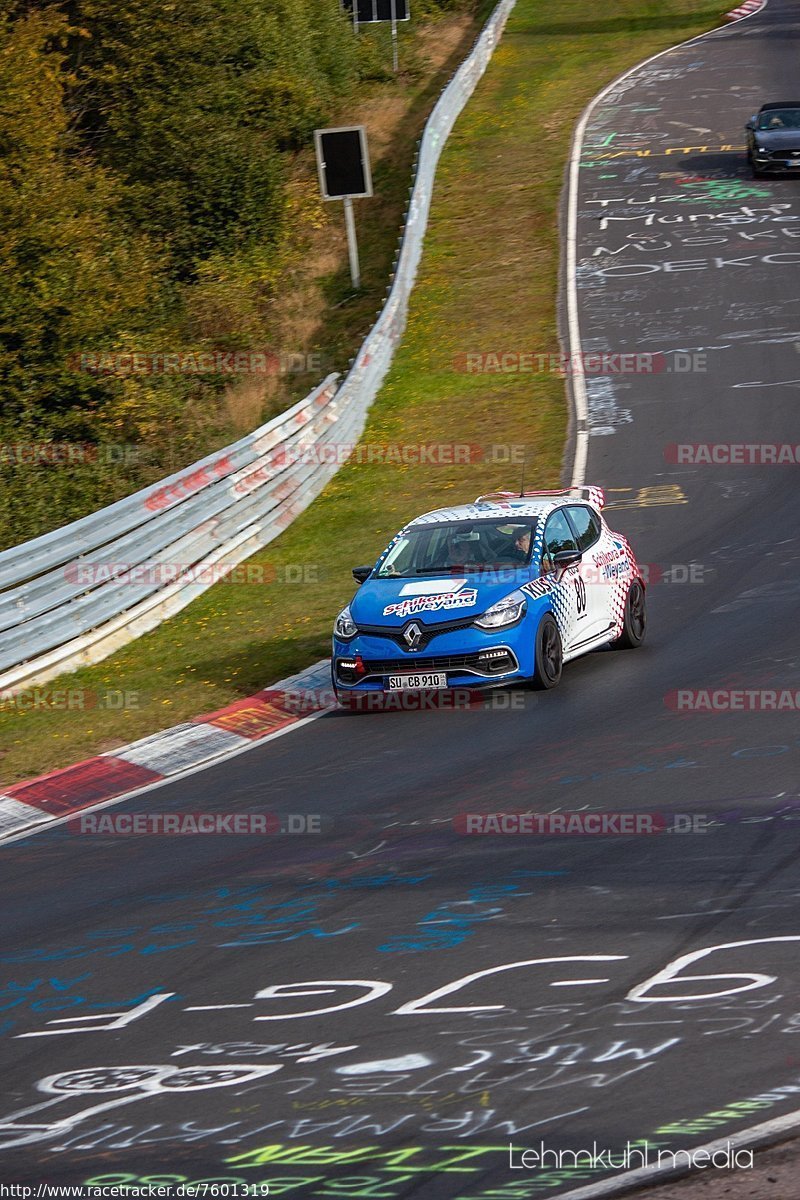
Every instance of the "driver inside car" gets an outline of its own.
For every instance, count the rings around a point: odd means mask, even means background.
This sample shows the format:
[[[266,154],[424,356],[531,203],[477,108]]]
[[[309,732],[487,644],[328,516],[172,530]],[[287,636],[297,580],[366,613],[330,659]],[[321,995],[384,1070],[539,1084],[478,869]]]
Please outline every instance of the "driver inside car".
[[[480,546],[480,542],[469,534],[462,531],[454,530],[447,535],[447,552],[446,561],[448,566],[464,566],[468,564],[480,565],[485,561]]]
[[[516,532],[513,542],[513,548],[511,552],[511,557],[516,561],[521,562],[527,562],[530,550],[531,538],[531,532],[530,528],[522,528]]]

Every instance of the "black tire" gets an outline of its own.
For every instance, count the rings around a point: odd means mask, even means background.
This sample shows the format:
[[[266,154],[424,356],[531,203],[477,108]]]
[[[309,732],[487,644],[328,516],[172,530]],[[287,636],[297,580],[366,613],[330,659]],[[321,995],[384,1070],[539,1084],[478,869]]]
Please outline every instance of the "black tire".
[[[540,690],[548,690],[557,686],[561,679],[563,664],[563,651],[559,629],[553,615],[548,613],[542,619],[537,629],[535,641],[535,676],[531,683],[533,687]]]
[[[613,648],[628,649],[636,648],[644,642],[647,624],[645,590],[640,581],[634,579],[626,597],[622,634],[612,644]]]

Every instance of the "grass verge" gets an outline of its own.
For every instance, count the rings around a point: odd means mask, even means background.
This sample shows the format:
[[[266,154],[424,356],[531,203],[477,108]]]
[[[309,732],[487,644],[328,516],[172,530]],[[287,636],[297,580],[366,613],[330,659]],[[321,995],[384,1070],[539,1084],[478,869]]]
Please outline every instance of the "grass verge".
[[[444,151],[437,178],[431,222],[406,335],[362,439],[365,445],[455,443],[481,448],[481,458],[464,465],[413,465],[364,461],[347,464],[311,508],[254,560],[275,583],[259,585],[218,584],[180,615],[102,663],[52,682],[45,693],[61,688],[127,697],[127,709],[0,711],[0,775],[6,784],[114,747],[251,694],[327,653],[332,619],[352,594],[351,565],[373,561],[391,535],[412,515],[519,480],[519,467],[506,464],[512,447],[524,447],[528,482],[543,487],[557,485],[568,416],[562,378],[552,374],[467,374],[460,368],[466,354],[496,352],[557,353],[556,296],[559,246],[556,214],[572,129],[583,107],[606,82],[643,58],[719,23],[720,10],[704,0],[619,0],[603,11],[591,0],[561,0],[556,13],[544,0],[518,0],[501,45]]]

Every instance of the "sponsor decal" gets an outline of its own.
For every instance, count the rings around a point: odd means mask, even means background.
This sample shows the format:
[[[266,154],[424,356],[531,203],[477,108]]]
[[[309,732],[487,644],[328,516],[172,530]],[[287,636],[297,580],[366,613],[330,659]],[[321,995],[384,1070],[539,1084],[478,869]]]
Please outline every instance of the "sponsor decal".
[[[541,579],[527,583],[520,589],[533,599],[537,599],[546,595],[552,590],[555,585],[555,579],[551,577]]]
[[[602,578],[609,580],[618,580],[634,576],[630,564],[623,560],[619,562],[605,566],[602,571]]]
[[[450,590],[436,595],[407,598],[383,608],[383,616],[392,615],[402,617],[413,615],[422,612],[430,612],[475,606],[477,602],[477,589],[471,588],[462,588],[458,590]]]
[[[617,561],[622,553],[621,547],[615,546],[616,547],[612,550],[594,554],[592,560],[595,567],[603,567],[608,565]]]

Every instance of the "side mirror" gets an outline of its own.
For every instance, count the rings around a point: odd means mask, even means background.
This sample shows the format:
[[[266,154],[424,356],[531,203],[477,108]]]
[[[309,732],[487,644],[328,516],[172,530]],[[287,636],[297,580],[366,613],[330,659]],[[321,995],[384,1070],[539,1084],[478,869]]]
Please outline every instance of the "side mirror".
[[[749,130],[754,130],[756,127],[758,114],[754,114],[745,124],[745,128]]]
[[[359,566],[352,569],[352,575],[356,582],[360,585],[367,581],[373,570],[373,566]]]
[[[565,550],[555,554],[553,558],[553,562],[556,568],[557,572],[562,573],[569,568],[582,560],[582,553],[578,550]]]

